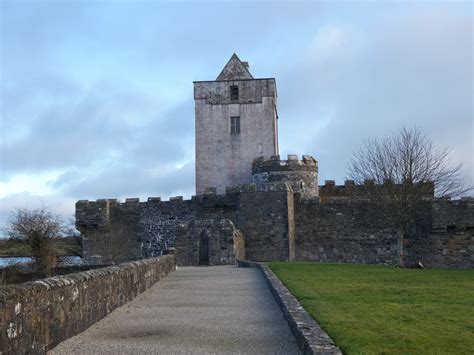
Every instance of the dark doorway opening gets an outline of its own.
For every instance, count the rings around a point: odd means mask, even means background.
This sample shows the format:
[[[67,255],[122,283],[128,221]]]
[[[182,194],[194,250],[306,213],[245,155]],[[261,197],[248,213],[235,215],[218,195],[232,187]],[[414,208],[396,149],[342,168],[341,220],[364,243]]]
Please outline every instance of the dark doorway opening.
[[[205,266],[209,266],[209,239],[207,234],[203,231],[200,236],[199,241],[199,265]]]

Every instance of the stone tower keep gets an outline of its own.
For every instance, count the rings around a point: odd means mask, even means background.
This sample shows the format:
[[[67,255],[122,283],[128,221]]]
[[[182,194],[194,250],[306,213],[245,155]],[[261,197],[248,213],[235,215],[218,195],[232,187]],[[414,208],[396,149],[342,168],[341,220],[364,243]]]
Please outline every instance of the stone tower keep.
[[[197,195],[203,193],[207,187],[216,187],[219,194],[225,192],[226,186],[233,186],[252,182],[252,162],[257,158],[262,156],[267,157],[278,155],[277,105],[277,94],[275,78],[254,79],[249,70],[248,63],[241,61],[234,53],[215,81],[194,81],[196,149],[196,189]]]

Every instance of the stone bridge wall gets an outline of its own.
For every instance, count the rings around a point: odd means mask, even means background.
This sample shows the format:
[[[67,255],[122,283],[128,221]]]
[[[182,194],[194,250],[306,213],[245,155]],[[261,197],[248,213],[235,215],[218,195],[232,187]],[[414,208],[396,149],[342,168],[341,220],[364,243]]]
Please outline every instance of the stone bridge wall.
[[[143,260],[63,276],[59,276],[14,286],[0,286],[0,354],[24,354],[29,353],[44,354],[62,341],[83,331],[118,307],[129,301],[171,272],[175,270],[176,260],[175,255],[169,255],[161,257]]]

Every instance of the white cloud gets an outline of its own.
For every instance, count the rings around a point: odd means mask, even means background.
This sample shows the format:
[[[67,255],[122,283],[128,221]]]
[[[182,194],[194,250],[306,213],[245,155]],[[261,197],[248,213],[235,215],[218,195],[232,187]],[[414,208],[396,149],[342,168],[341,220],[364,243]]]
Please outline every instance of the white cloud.
[[[211,11],[201,5],[187,6],[187,12],[179,6],[150,3],[126,3],[110,6],[106,3],[77,3],[72,7],[39,3],[33,6],[11,2],[2,8],[2,61],[0,170],[0,191],[2,210],[9,210],[17,202],[42,199],[63,211],[72,211],[75,200],[84,198],[169,196],[182,194],[188,197],[194,193],[194,120],[192,80],[214,79],[233,51],[250,62],[254,77],[275,76],[279,92],[279,133],[281,153],[312,154],[320,161],[320,179],[344,180],[346,161],[366,137],[383,135],[402,126],[417,125],[440,146],[453,146],[453,161],[463,161],[474,184],[473,140],[472,43],[472,13],[466,14],[466,5],[458,4],[316,3],[216,4]],[[233,13],[235,23],[245,22],[245,26],[229,26],[227,13]]]

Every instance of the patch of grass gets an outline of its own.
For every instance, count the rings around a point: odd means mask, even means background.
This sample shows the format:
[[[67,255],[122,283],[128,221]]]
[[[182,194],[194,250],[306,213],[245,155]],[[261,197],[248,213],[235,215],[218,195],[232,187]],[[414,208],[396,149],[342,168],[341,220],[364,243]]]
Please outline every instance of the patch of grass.
[[[0,256],[20,256],[18,257],[26,256],[30,256],[31,254],[31,250],[30,246],[27,241],[13,240],[4,240],[0,241]]]
[[[54,241],[54,246],[57,255],[81,255],[82,249],[82,248],[73,237],[65,237],[63,238],[59,238]]]
[[[269,266],[343,351],[349,354],[474,354],[474,270],[408,269],[401,269],[385,266],[304,262],[285,263],[279,262],[268,262]]]
[[[32,255],[30,246],[27,241],[15,240],[7,239],[9,240],[0,240],[0,256],[8,256],[23,257],[27,257]],[[53,246],[57,255],[80,255],[81,251],[81,247],[73,237],[66,237],[62,238],[54,239]]]

